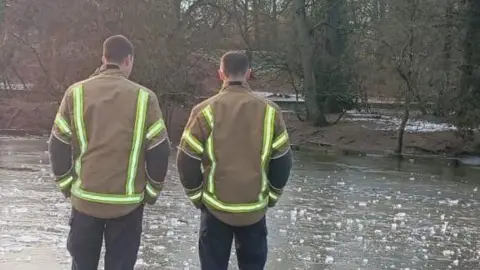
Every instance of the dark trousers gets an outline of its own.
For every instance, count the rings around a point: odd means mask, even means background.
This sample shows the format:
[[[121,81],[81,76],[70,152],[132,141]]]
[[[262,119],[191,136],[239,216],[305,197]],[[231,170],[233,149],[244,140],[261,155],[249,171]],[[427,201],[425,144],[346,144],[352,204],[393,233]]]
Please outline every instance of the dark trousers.
[[[119,218],[111,219],[102,219],[89,216],[72,209],[70,221],[70,231],[67,243],[67,247],[72,257],[72,270],[97,270],[99,262],[103,238],[105,239],[106,248],[105,261],[105,270],[133,270],[136,262],[141,239],[143,212],[143,205],[127,215]]]
[[[227,270],[230,257],[232,242],[234,238],[239,270],[263,270],[266,262],[268,250],[267,243],[267,230],[265,217],[259,222],[249,226],[241,227],[237,227],[228,225],[219,220],[210,213],[207,209],[202,209],[201,222],[199,241],[199,251],[201,266],[201,270]]]

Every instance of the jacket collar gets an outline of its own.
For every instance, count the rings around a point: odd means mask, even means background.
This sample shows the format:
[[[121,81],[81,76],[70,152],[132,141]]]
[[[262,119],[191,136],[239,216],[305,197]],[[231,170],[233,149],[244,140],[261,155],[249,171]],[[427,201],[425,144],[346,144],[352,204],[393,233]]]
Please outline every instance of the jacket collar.
[[[251,89],[247,82],[237,81],[232,81],[230,82],[224,82],[220,91],[220,92],[237,91],[251,91]]]
[[[126,77],[124,73],[122,72],[121,71],[119,66],[115,64],[105,64],[107,65],[103,65],[96,69],[92,75],[90,77],[96,76],[99,75],[110,75],[117,76]]]

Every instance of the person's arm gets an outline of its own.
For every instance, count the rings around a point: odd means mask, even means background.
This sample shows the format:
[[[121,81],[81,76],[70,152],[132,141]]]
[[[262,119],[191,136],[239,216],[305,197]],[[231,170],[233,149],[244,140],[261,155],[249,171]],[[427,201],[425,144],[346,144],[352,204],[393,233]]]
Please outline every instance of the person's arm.
[[[157,97],[153,94],[151,94],[148,109],[147,123],[146,140],[145,167],[146,167],[147,181],[145,199],[147,203],[153,205],[157,200],[163,187],[168,167],[168,160],[170,153],[170,143],[167,131]]]
[[[201,208],[204,205],[201,203],[203,188],[202,158],[207,132],[204,127],[206,127],[204,118],[194,109],[191,114],[184,131],[178,148],[177,157],[177,167],[179,174],[181,183],[184,188],[185,192],[190,200],[197,208]]]
[[[286,127],[281,111],[277,108],[276,112],[274,134],[272,149],[271,159],[269,163],[268,180],[269,178],[269,207],[274,207],[283,192],[283,188],[287,184],[292,166],[292,161],[293,157],[290,145],[288,133]]]
[[[70,197],[70,189],[74,179],[73,170],[73,162],[71,142],[73,127],[73,123],[71,120],[69,107],[70,103],[70,92],[67,90],[62,100],[56,115],[48,144],[48,149],[51,167],[56,183],[58,187],[65,197]]]

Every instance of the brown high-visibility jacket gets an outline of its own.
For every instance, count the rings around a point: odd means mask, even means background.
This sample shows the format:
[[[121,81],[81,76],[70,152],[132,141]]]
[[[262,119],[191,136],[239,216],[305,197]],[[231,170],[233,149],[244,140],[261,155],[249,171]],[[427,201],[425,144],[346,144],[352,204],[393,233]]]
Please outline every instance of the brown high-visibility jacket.
[[[156,95],[146,88],[127,79],[115,65],[108,65],[96,71],[94,75],[83,81],[74,84],[67,89],[57,113],[49,142],[49,150],[52,167],[58,186],[67,197],[71,197],[72,206],[78,211],[99,218],[113,218],[126,215],[145,202],[152,204],[156,201],[162,188],[167,168],[170,144],[162,115]]]
[[[291,160],[291,153],[288,135],[281,111],[277,105],[252,93],[247,83],[231,82],[223,87],[219,93],[196,106],[192,111],[181,140],[178,153],[177,162],[180,178],[188,196],[195,204],[202,203],[219,219],[228,224],[236,226],[245,226],[258,222],[265,214],[267,208],[271,202],[276,201],[280,195],[290,172]],[[272,161],[283,157],[287,157],[287,169],[283,176],[269,179],[269,167]],[[201,176],[197,176],[192,173],[195,162],[197,160],[198,171],[202,170]],[[275,180],[283,177],[283,183],[276,185]]]

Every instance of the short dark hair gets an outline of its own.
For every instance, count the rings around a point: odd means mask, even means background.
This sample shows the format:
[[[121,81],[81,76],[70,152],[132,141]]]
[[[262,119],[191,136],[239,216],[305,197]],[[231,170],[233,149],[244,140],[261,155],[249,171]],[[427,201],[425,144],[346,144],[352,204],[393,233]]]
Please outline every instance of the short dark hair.
[[[250,66],[248,57],[245,52],[241,51],[231,51],[224,54],[221,59],[221,64],[223,71],[226,76],[240,76],[246,74]]]
[[[130,55],[134,56],[133,55],[134,51],[133,45],[125,36],[121,35],[114,35],[106,39],[103,44],[103,55],[108,62],[120,64],[124,61],[124,59]]]

